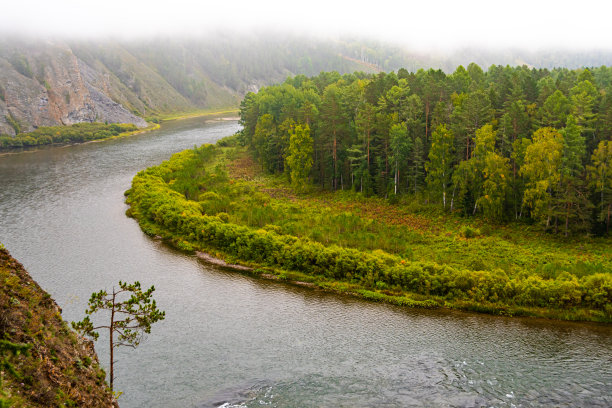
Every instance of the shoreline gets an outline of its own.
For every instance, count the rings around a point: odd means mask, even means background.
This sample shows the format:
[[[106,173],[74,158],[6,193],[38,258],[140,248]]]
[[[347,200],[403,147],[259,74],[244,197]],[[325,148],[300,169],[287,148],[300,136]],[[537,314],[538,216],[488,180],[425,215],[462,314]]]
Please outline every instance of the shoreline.
[[[247,276],[265,280],[359,299],[364,301],[388,304],[405,308],[414,309],[445,310],[449,312],[458,312],[470,314],[488,315],[494,317],[517,318],[554,321],[567,323],[590,324],[601,326],[609,326],[611,322],[593,319],[585,319],[578,316],[569,316],[554,310],[545,308],[487,303],[465,300],[457,300],[453,301],[434,296],[430,296],[425,299],[415,299],[410,292],[403,291],[395,293],[388,291],[381,291],[361,285],[333,279],[318,275],[310,275],[301,272],[263,265],[254,262],[238,260],[220,250],[199,245],[196,249],[186,249],[179,244],[180,240],[176,241],[177,237],[157,224],[147,223],[147,226],[156,228],[153,236],[143,229],[139,218],[129,215],[139,223],[142,231],[151,238],[180,252],[193,256],[209,265],[227,270]],[[128,211],[133,207],[128,204]]]
[[[202,250],[186,251],[177,246],[171,238],[165,238],[159,235],[154,238],[178,251],[192,255],[209,265],[226,269],[250,277],[333,294],[340,296],[344,296],[369,302],[382,303],[406,308],[415,309],[443,310],[450,313],[459,313],[485,315],[497,318],[501,317],[525,319],[533,321],[555,321],[565,324],[584,324],[607,327],[611,323],[593,320],[561,319],[553,313],[545,313],[547,310],[539,310],[540,313],[534,313],[535,308],[519,307],[509,310],[504,308],[505,313],[493,313],[466,306],[478,306],[478,304],[465,302],[464,306],[447,302],[434,305],[404,304],[401,299],[406,299],[402,294],[388,295],[356,285],[349,284],[345,282],[325,279],[316,279],[312,282],[292,278],[299,272],[282,270],[264,266],[247,266],[225,261],[222,256],[226,255],[213,250],[209,253]]]
[[[239,108],[215,111],[205,111],[183,114],[166,118],[159,117],[159,123],[149,122],[147,127],[133,131],[123,133],[106,138],[86,141],[82,142],[64,143],[54,143],[24,148],[5,150],[0,149],[0,157],[11,155],[29,153],[33,153],[42,149],[42,148],[55,147],[63,148],[78,145],[82,145],[92,143],[96,143],[128,137],[153,131],[161,128],[162,123],[176,121],[191,119],[209,116],[213,117],[205,122],[210,123],[217,121],[230,121],[239,120],[239,116],[224,116],[231,114],[237,114],[240,110]]]
[[[123,138],[145,133],[156,130],[160,128],[160,124],[152,123],[147,127],[133,131],[124,132],[117,135],[99,139],[85,141],[83,142],[57,143],[53,143],[23,148],[19,148],[22,150],[16,151],[7,150],[7,151],[0,150],[0,157],[5,156],[18,154],[31,153],[47,148],[64,148],[72,146],[103,142],[111,140]]]

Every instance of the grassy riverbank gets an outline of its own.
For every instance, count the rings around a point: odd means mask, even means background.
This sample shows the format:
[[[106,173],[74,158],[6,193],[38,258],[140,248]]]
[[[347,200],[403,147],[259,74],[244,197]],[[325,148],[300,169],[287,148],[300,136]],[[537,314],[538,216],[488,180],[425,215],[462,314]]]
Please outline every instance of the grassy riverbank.
[[[352,192],[329,193],[314,189],[296,194],[282,176],[263,176],[246,151],[234,147],[205,146],[176,154],[167,162],[139,173],[128,192],[129,214],[137,218],[145,233],[163,237],[184,251],[203,250],[234,263],[242,263],[254,267],[254,273],[381,301],[417,307],[444,307],[498,314],[537,316],[569,320],[612,321],[612,258],[609,239],[582,239],[577,242],[548,236],[524,226],[496,226],[468,222],[464,219],[407,201],[393,204],[378,198],[367,198]]]
[[[215,117],[237,117],[239,112],[238,107],[226,107],[228,108],[216,109],[206,109],[183,112],[178,112],[166,114],[162,114],[151,116],[146,118],[148,122],[155,123],[161,123],[171,121],[195,118],[208,116]]]
[[[159,124],[151,124],[145,128],[139,128],[132,124],[115,124],[93,123],[79,123],[69,126],[64,126],[42,127],[32,132],[20,134],[15,137],[0,135],[0,152],[6,152],[21,148],[25,148],[48,145],[62,145],[76,143],[81,143],[120,138],[151,131],[159,128]]]

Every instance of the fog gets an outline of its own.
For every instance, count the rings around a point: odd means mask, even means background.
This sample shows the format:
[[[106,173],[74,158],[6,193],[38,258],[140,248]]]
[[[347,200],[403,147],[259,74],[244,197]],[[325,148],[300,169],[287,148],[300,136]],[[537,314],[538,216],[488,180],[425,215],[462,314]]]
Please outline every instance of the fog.
[[[444,51],[460,47],[497,49],[504,48],[519,48],[534,50],[551,48],[580,49],[612,49],[608,21],[612,7],[612,1],[592,0],[568,3],[558,1],[516,0],[504,2],[479,0],[453,1],[347,1],[313,0],[297,2],[275,0],[223,1],[174,0],[170,1],[115,0],[24,0],[4,2],[0,16],[0,35],[25,34],[39,36],[58,36],[72,38],[111,37],[121,39],[137,39],[154,35],[187,36],[201,36],[216,30],[244,32],[263,30],[322,36],[356,36],[387,41],[418,50],[433,49]]]

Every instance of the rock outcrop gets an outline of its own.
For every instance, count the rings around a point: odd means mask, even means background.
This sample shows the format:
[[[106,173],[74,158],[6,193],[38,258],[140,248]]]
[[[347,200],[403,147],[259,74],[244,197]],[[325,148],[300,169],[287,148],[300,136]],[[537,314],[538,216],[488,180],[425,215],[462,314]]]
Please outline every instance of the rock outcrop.
[[[84,122],[131,123],[141,127],[146,127],[146,121],[133,113],[111,98],[109,82],[75,55],[67,45],[48,43],[23,46],[19,44],[5,45],[0,50],[0,133],[12,135],[33,130],[41,126],[69,125]]]

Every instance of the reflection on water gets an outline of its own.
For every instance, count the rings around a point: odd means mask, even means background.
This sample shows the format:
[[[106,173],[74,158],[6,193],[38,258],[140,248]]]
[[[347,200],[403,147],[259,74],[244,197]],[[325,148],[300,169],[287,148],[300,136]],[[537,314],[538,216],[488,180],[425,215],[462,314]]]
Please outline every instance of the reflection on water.
[[[372,303],[248,277],[209,266],[194,258],[177,252],[143,235],[135,221],[126,217],[123,193],[137,171],[166,159],[174,152],[217,139],[240,129],[236,122],[205,123],[199,119],[165,124],[162,130],[129,138],[0,157],[0,240],[59,303],[67,320],[81,319],[90,293],[122,280],[156,285],[158,305],[166,311],[166,320],[155,325],[149,338],[136,350],[118,349],[116,388],[124,392],[120,400],[121,407],[253,407],[262,405],[275,407],[534,406],[612,406],[612,327],[528,319],[512,319],[452,312],[412,310]],[[103,364],[107,364],[108,355],[103,337],[96,348]]]

